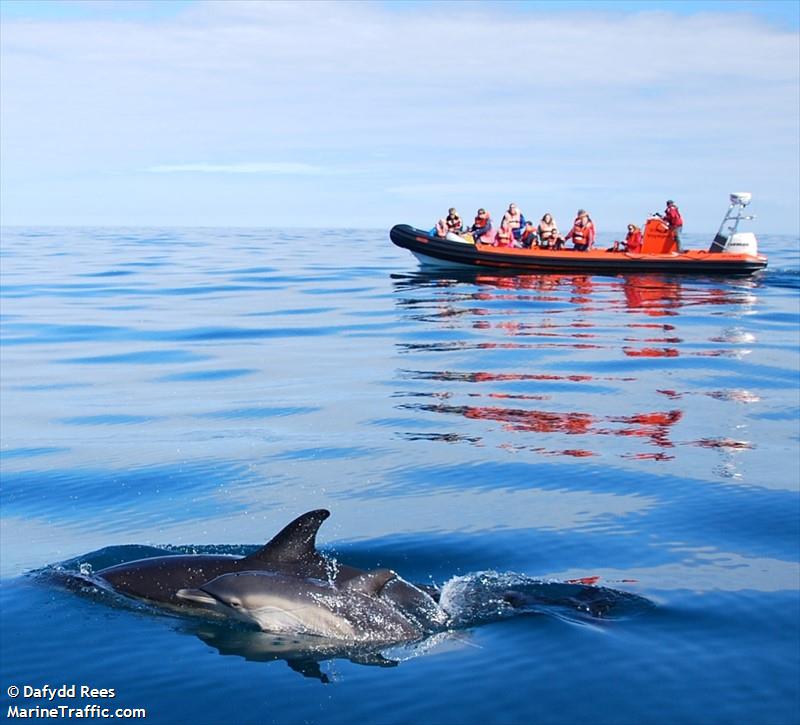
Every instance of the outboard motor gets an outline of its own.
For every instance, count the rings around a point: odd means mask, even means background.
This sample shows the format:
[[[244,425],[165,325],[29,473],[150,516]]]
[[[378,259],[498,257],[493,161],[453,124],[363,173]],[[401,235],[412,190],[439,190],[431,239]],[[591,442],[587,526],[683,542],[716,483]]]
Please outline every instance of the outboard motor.
[[[737,232],[740,220],[751,220],[756,217],[749,215],[743,215],[744,208],[751,202],[752,194],[748,192],[730,193],[730,205],[719,229],[708,251],[714,253],[740,254],[745,255],[758,256],[758,246],[756,236],[751,232]]]

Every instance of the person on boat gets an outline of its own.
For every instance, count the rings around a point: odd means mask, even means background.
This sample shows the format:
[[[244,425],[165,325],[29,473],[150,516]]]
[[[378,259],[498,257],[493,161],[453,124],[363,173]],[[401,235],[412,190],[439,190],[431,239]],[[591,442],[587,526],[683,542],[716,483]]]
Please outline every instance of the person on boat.
[[[433,231],[436,237],[445,238],[448,232],[448,227],[447,222],[445,218],[440,218],[437,222]]]
[[[667,200],[666,207],[663,217],[664,221],[672,232],[676,247],[676,251],[680,253],[682,251],[681,246],[681,236],[683,224],[682,217],[678,208],[673,200]]]
[[[496,234],[494,242],[494,246],[509,247],[514,247],[514,231],[508,221],[504,218]]]
[[[613,252],[621,251],[633,253],[640,253],[642,248],[643,239],[641,229],[632,223],[627,226],[628,231],[624,242],[614,241]]]
[[[520,244],[522,248],[530,248],[538,245],[538,234],[533,222],[529,221],[526,221],[525,226],[520,236]]]
[[[450,208],[448,211],[448,215],[446,218],[446,222],[448,230],[457,234],[460,234],[463,230],[463,223],[455,208]]]
[[[539,246],[542,248],[560,249],[563,245],[563,239],[562,239],[556,223],[552,215],[549,212],[544,214],[538,225]]]
[[[511,203],[509,206],[502,219],[501,224],[507,222],[516,240],[520,239],[522,231],[525,225],[525,220],[524,216],[515,203]]]
[[[490,214],[484,209],[480,207],[477,212],[474,222],[469,231],[471,232],[476,243],[480,242],[482,237],[492,230],[492,224]]]
[[[565,240],[572,240],[573,248],[577,251],[587,251],[593,247],[595,239],[596,233],[594,225],[587,211],[579,208],[571,229],[565,237]]]

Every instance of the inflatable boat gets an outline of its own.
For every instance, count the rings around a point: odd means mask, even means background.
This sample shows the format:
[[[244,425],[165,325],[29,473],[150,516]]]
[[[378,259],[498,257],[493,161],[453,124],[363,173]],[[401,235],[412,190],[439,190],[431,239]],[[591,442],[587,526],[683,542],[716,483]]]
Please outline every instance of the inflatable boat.
[[[752,198],[749,192],[730,194],[730,205],[717,234],[707,250],[678,251],[673,234],[660,217],[652,217],[645,223],[642,248],[639,253],[594,249],[579,251],[569,249],[521,248],[475,243],[470,236],[449,233],[444,237],[403,224],[395,225],[390,232],[391,241],[399,247],[409,250],[425,266],[474,268],[527,272],[577,272],[636,273],[647,272],[738,275],[749,275],[767,267],[767,257],[758,254],[757,240],[753,232],[738,232],[739,221],[755,218],[742,213]]]

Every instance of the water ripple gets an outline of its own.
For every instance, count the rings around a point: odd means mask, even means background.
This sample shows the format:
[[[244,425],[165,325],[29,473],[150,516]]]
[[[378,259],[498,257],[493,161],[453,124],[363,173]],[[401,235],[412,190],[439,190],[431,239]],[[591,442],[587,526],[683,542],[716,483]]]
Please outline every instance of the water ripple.
[[[228,701],[260,720],[354,722],[464,721],[578,722],[611,712],[618,722],[790,722],[800,704],[797,682],[800,510],[797,471],[797,294],[800,278],[797,238],[766,236],[771,265],[763,275],[737,280],[657,275],[520,275],[467,271],[421,272],[409,254],[390,245],[385,230],[3,229],[0,422],[2,475],[2,682],[86,682],[119,688],[121,705],[147,706],[162,721],[230,720]],[[657,601],[648,615],[597,624],[535,614],[464,631],[462,646],[405,660],[391,670],[339,657],[321,664],[333,686],[299,676],[306,665],[228,656],[202,631],[136,607],[117,610],[17,574],[95,551],[108,557],[168,551],[242,553],[255,550],[298,514],[322,506],[334,512],[318,537],[322,548],[355,567],[393,569],[411,580],[439,584],[481,572],[514,572],[523,588],[530,579],[597,582]],[[282,695],[264,705],[264,683]]]

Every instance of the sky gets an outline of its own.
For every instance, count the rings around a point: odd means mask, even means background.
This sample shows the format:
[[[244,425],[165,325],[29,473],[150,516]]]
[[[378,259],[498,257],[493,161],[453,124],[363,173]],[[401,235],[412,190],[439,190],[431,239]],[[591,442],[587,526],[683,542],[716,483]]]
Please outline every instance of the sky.
[[[0,0],[0,222],[6,225],[333,227],[387,228],[398,222],[428,228],[453,205],[469,220],[481,206],[498,218],[512,200],[535,220],[550,210],[565,227],[578,207],[589,209],[600,233],[640,222],[674,198],[683,213],[686,233],[714,233],[732,192],[751,191],[755,232],[800,234],[800,2],[789,0],[502,2],[324,2],[236,0]]]

